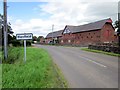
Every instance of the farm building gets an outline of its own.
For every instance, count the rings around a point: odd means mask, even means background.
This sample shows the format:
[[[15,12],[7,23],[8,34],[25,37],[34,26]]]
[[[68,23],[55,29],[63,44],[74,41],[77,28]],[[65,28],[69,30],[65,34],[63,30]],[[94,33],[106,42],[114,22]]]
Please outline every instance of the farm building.
[[[102,20],[87,24],[83,25],[76,26],[72,26],[66,25],[62,33],[62,35],[60,44],[63,45],[71,45],[84,46],[88,46],[89,44],[104,43],[112,43],[114,40],[114,34],[115,30],[113,26],[112,25],[112,21],[109,17],[109,19],[106,19]]]
[[[60,31],[51,32],[46,36],[45,41],[46,44],[49,44],[53,42],[53,43],[58,44],[61,40],[63,30],[58,30]]]
[[[45,38],[43,36],[39,36],[40,40],[40,44],[44,44],[45,42]]]

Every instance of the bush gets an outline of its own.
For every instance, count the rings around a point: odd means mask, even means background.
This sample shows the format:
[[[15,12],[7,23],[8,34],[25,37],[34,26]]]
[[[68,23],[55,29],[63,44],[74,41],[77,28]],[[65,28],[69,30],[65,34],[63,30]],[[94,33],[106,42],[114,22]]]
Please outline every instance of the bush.
[[[24,44],[24,42],[22,41],[17,40],[13,40],[10,42],[13,46],[17,47],[18,46],[23,46]],[[26,41],[26,46],[31,46],[31,41]]]
[[[26,45],[28,46],[31,46],[31,41],[26,41]]]
[[[23,45],[19,42],[21,41],[16,40],[12,40],[10,43],[14,46],[17,47],[17,46],[21,46]]]
[[[11,48],[9,48],[8,51],[8,59],[6,60],[2,59],[3,61],[3,63],[7,63],[12,64],[13,63],[20,58],[21,55],[20,50],[22,49],[13,47]]]

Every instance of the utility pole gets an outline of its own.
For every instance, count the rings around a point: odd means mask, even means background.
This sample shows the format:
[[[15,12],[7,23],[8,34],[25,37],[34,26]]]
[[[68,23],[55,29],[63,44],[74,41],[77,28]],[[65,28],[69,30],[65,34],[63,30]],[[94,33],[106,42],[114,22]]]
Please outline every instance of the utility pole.
[[[53,35],[54,25],[53,23],[52,28],[52,45],[54,42]]]
[[[8,40],[8,36],[7,31],[8,33],[7,26],[7,0],[4,0],[3,5],[3,7],[4,11],[3,9],[4,13],[3,11],[4,15],[4,59],[6,60],[8,56],[7,46]]]
[[[118,31],[117,29],[118,36],[118,40],[119,48],[118,48],[120,52],[120,0],[118,3]],[[118,75],[118,85],[119,90],[120,88],[120,76]],[[118,68],[119,68],[120,65],[120,57],[118,57]],[[118,73],[119,74],[120,73],[120,69],[119,69],[118,69]]]
[[[118,3],[118,31],[117,29],[118,34],[118,38],[119,48],[120,46],[120,0]]]

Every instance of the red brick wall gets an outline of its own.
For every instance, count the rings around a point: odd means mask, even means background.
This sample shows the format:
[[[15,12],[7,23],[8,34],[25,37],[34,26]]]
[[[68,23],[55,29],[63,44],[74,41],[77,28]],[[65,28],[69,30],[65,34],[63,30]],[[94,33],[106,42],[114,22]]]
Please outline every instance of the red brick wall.
[[[112,24],[108,24],[106,23],[103,27],[101,31],[101,42],[114,42],[114,34],[115,30],[114,29],[111,25]]]
[[[47,45],[51,40],[52,42],[52,38],[47,38],[46,37],[45,42]]]
[[[41,39],[40,37],[40,43],[42,44],[46,42],[44,42],[45,40],[43,36]]]
[[[70,34],[72,33],[68,34],[63,34],[62,39],[61,37],[61,42],[59,42],[63,45],[65,44],[68,45],[85,45],[98,43],[103,42],[101,43],[106,42],[110,42],[114,41],[114,30],[112,26],[110,25],[112,24],[105,24],[103,28],[100,30],[87,31],[87,32],[76,33]],[[109,33],[108,35],[108,31],[109,29]]]
[[[100,42],[100,30],[95,30],[97,31],[82,32],[80,33],[68,34],[64,34],[62,38],[63,42],[61,42],[61,44],[65,44],[76,45],[87,45],[93,43]]]
[[[117,43],[118,43],[118,36],[116,35],[114,35],[114,42]]]
[[[74,44],[81,44],[86,45],[94,43],[99,42],[100,38],[99,39],[100,34],[100,30],[96,30],[98,31],[91,31],[87,32],[77,33],[75,36]]]

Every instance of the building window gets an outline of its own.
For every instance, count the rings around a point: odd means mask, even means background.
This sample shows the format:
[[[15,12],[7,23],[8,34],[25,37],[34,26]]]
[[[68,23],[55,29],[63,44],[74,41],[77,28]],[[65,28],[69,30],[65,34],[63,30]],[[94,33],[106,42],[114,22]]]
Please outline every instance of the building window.
[[[93,38],[92,35],[91,38]]]
[[[89,34],[90,36],[90,33]]]
[[[88,39],[88,36],[87,37]]]

